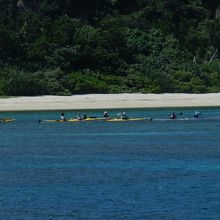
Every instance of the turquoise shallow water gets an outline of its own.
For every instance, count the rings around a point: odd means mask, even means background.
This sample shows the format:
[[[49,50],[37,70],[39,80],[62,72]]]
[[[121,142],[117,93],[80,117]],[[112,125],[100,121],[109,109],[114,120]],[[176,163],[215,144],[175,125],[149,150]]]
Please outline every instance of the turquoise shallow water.
[[[0,219],[16,219],[22,220],[41,219],[57,219],[61,220],[78,219],[181,219],[220,219],[220,210],[219,206],[220,194],[220,119],[191,121],[164,121],[115,123],[99,122],[67,123],[41,124],[37,123],[39,119],[54,119],[59,117],[59,112],[33,112],[31,113],[1,113],[5,117],[16,117],[16,123],[0,123]],[[191,117],[194,109],[143,109],[141,110],[127,110],[128,115],[132,117],[140,117],[167,118],[171,111],[182,112],[184,117]],[[220,116],[220,109],[216,108],[212,109],[201,109],[203,117]],[[86,111],[90,115],[101,115],[102,111]],[[67,117],[75,116],[77,112],[66,112]],[[116,114],[116,110],[111,113]]]

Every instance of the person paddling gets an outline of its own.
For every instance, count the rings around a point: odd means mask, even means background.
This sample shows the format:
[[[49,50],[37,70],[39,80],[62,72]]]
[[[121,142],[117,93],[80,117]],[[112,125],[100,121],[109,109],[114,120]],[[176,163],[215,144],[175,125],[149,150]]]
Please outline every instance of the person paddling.
[[[109,116],[108,112],[106,110],[103,114],[104,119],[105,118],[108,118]]]
[[[174,111],[170,116],[171,121],[172,120],[176,120],[177,116],[176,118],[176,115]]]
[[[79,114],[78,112],[77,118],[78,120],[82,120],[83,119],[80,112]]]
[[[201,114],[199,111],[195,111],[194,116],[194,118],[200,118]]]
[[[61,113],[60,119],[61,121],[65,121],[66,120],[65,117],[64,113]]]
[[[121,119],[127,120],[128,119],[129,119],[125,112],[124,111],[121,115]]]

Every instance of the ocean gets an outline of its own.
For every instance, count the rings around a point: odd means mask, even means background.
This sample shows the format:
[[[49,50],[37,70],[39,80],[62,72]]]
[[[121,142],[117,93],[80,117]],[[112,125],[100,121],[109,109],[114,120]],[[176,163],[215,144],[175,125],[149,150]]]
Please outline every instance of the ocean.
[[[61,112],[37,112],[1,113],[1,117],[11,117],[17,120],[12,123],[0,123],[0,219],[7,220],[85,220],[89,219],[100,220],[111,219],[117,220],[144,219],[183,220],[220,219],[220,112],[220,108],[177,109],[143,109],[113,110],[109,111],[110,115],[115,115],[119,112],[124,111],[131,117],[150,117],[160,119],[156,121],[116,122],[107,122],[103,121],[67,123],[37,123],[43,119],[59,119]],[[165,121],[161,119],[167,119],[172,112],[176,112],[178,118],[189,118],[193,116],[194,110],[200,110],[204,119],[198,120]],[[87,115],[100,117],[104,111],[98,110],[87,110]],[[79,111],[65,112],[67,118],[75,117]],[[209,117],[219,117],[214,119]]]

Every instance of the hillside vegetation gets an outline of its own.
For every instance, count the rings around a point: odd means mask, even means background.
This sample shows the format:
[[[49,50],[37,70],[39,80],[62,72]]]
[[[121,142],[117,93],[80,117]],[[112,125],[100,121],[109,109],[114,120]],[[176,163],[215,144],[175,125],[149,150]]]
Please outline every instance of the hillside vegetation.
[[[131,92],[154,93],[174,92],[195,93],[220,92],[220,63],[219,59],[220,49],[220,0],[87,0],[5,0],[0,0],[0,95],[18,96],[23,95],[39,95],[43,94],[64,95],[92,93],[112,93]]]

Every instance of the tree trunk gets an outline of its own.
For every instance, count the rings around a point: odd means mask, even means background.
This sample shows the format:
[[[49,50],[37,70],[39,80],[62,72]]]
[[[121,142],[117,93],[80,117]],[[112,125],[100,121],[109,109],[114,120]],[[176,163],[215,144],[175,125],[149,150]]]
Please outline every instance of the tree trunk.
[[[212,63],[218,52],[218,49],[216,49],[213,55],[212,55],[208,64],[209,65]]]
[[[17,2],[17,6],[25,9],[25,6],[23,0],[18,0]]]
[[[219,17],[220,17],[220,5],[216,10],[216,18]]]

